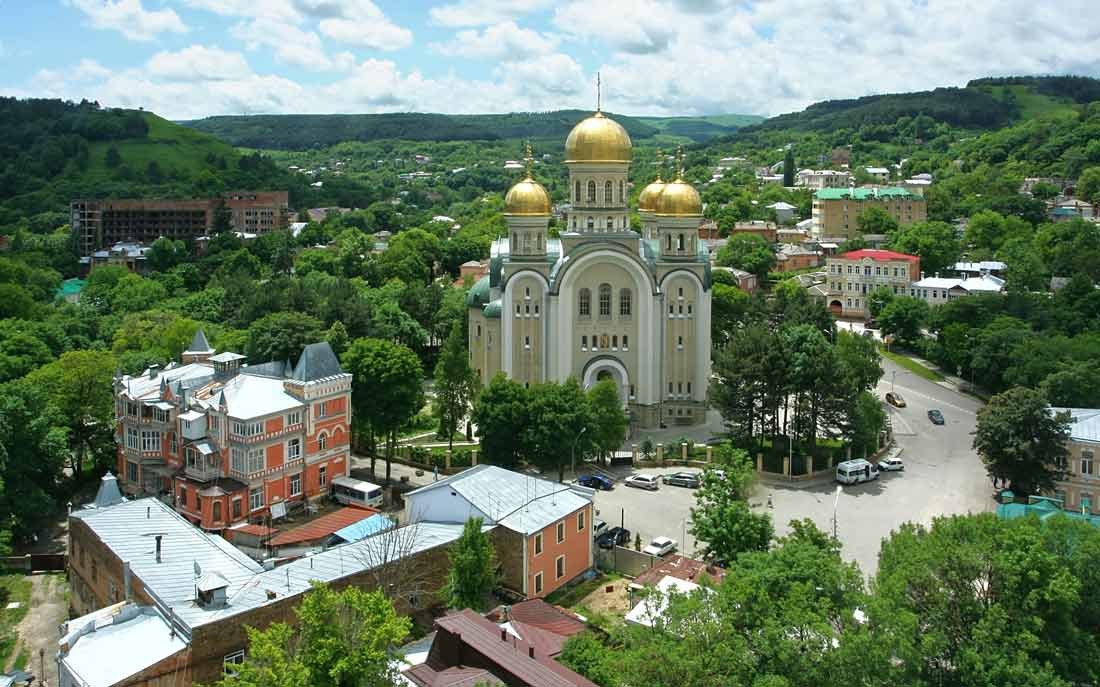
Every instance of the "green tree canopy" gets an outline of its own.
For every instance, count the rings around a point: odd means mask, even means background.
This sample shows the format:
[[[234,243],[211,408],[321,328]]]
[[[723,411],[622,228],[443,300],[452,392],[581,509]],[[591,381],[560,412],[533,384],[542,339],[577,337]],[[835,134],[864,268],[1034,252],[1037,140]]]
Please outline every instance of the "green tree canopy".
[[[509,379],[502,373],[498,373],[481,392],[474,405],[471,418],[476,427],[486,462],[508,468],[515,468],[524,457],[524,430],[529,421],[528,392],[522,385]]]
[[[746,500],[755,473],[751,459],[745,451],[731,448],[728,444],[718,450],[714,469],[705,470],[701,486],[696,493],[696,506],[691,509],[691,534],[704,545],[703,553],[705,557],[730,562],[744,551],[767,551],[774,533],[770,516],[752,513]]]
[[[620,393],[619,385],[611,379],[605,379],[598,382],[587,391],[588,406],[590,413],[587,439],[604,458],[620,448],[625,440],[629,422]]]
[[[930,221],[915,223],[898,228],[889,237],[889,248],[907,254],[920,256],[921,262],[921,270],[928,274],[946,273],[958,261],[961,254],[961,245],[955,234],[955,227],[945,222]]]
[[[435,411],[439,422],[440,434],[447,438],[449,448],[453,448],[453,437],[477,393],[480,381],[470,367],[464,328],[455,325],[446,339],[434,371],[435,393]]]
[[[899,227],[898,223],[888,211],[876,205],[867,205],[857,216],[856,221],[861,234],[890,235],[896,232]]]
[[[979,411],[973,446],[982,458],[990,475],[1008,479],[1012,489],[1023,495],[1037,494],[1053,490],[1055,481],[1062,478],[1066,469],[1069,416],[1052,414],[1047,398],[1042,391],[1017,387],[995,396]]]
[[[272,313],[257,320],[249,327],[249,335],[246,353],[253,363],[288,360],[295,363],[306,345],[323,340],[323,330],[321,322],[312,316],[300,312],[289,311]]]
[[[470,608],[479,611],[483,609],[497,581],[496,571],[497,563],[495,551],[487,531],[483,531],[483,520],[479,518],[470,518],[465,524],[461,536],[449,547],[448,554],[451,565],[446,582],[441,592],[442,598],[449,608],[458,609]]]
[[[761,280],[765,279],[776,263],[775,253],[771,245],[763,238],[754,234],[740,233],[733,236],[729,239],[726,245],[719,249],[716,259],[717,264],[744,270],[755,275]]]
[[[929,314],[929,308],[926,302],[917,298],[906,296],[900,296],[895,298],[883,308],[878,318],[878,323],[883,333],[894,336],[897,340],[907,346],[915,346],[922,336],[922,328]]]

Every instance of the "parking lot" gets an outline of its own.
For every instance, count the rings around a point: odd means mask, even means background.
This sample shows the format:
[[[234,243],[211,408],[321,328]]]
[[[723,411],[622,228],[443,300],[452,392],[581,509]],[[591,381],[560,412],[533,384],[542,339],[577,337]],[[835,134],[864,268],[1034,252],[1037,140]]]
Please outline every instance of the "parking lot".
[[[750,501],[755,510],[771,512],[778,536],[789,532],[788,521],[808,517],[824,531],[832,531],[835,499],[838,536],[843,545],[842,556],[858,563],[863,573],[874,574],[881,541],[904,522],[930,523],[935,516],[991,510],[994,506],[992,485],[971,446],[978,401],[883,360],[885,374],[876,391],[881,397],[892,388],[903,396],[908,407],[888,409],[900,455],[906,466],[904,472],[884,473],[877,481],[844,487],[836,499],[836,483],[829,480],[798,488],[760,483]],[[690,535],[690,510],[694,503],[694,490],[662,484],[657,492],[624,487],[620,482],[613,491],[596,493],[596,508],[609,527],[622,524],[634,534],[640,534],[644,544],[659,534],[678,540],[682,552],[692,554],[697,545]],[[928,409],[939,408],[947,419],[944,426],[935,426],[927,418]],[[644,470],[652,475],[695,470],[688,468],[673,467]],[[629,470],[615,468],[618,477],[629,475]],[[770,510],[766,504],[769,493],[774,505]]]

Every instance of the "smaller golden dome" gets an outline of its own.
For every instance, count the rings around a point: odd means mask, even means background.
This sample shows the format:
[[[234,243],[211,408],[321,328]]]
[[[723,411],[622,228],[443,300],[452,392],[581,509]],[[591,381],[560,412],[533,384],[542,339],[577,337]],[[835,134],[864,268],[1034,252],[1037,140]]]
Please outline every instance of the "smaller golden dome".
[[[599,111],[578,123],[570,132],[566,141],[565,162],[630,162],[632,158],[632,142],[625,128]]]
[[[656,200],[655,214],[665,216],[698,216],[702,214],[702,205],[701,198],[697,190],[690,184],[678,178],[665,186]]]
[[[645,187],[639,195],[638,200],[638,209],[641,211],[654,211],[656,210],[659,197],[667,185],[658,175],[658,178]]]
[[[512,186],[505,196],[505,203],[504,214],[511,216],[547,216],[551,214],[551,202],[548,194],[544,187],[528,175],[524,179]]]

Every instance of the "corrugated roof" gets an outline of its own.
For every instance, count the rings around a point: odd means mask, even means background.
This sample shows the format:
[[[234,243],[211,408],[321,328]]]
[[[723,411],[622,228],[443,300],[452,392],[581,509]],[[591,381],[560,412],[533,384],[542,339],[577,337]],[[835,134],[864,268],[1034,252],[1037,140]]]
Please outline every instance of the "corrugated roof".
[[[887,188],[827,188],[816,191],[814,197],[820,200],[835,200],[850,199],[860,201],[879,198],[888,199],[913,200],[924,200],[923,196],[913,193],[907,189],[895,187]]]
[[[304,407],[304,403],[287,393],[284,389],[282,380],[263,376],[258,376],[242,373],[227,381],[220,391],[224,396],[229,415],[234,418],[243,419],[259,417]]]
[[[135,616],[128,619],[119,618],[107,624],[107,619],[93,620],[96,628],[79,636],[61,661],[70,672],[79,678],[81,685],[114,685],[187,648],[187,642],[169,624],[163,617],[148,607]]]
[[[354,507],[348,506],[324,515],[310,522],[295,528],[281,532],[270,540],[268,544],[275,547],[323,539],[331,536],[337,531],[366,519],[379,512],[374,509]]]
[[[333,535],[347,542],[355,542],[393,527],[395,523],[384,515],[379,513],[353,524],[336,531]]]
[[[529,534],[539,531],[592,502],[594,491],[574,485],[567,485],[489,465],[479,465],[407,494],[406,499],[435,489],[450,487],[493,521],[521,534]]]
[[[1092,442],[1100,442],[1100,409],[1052,407],[1051,411],[1056,413],[1061,412],[1067,412],[1071,415],[1070,436],[1072,440]]]

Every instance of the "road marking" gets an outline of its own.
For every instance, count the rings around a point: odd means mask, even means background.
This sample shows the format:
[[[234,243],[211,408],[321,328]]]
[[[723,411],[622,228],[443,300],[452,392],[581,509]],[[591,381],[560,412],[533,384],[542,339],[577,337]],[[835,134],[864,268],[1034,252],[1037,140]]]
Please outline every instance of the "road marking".
[[[947,407],[962,412],[972,415],[976,415],[975,411],[950,403],[913,389],[898,385],[896,388],[904,391],[908,394],[916,395],[930,401],[939,406]]]

